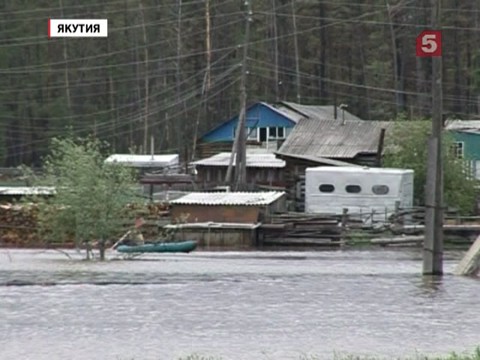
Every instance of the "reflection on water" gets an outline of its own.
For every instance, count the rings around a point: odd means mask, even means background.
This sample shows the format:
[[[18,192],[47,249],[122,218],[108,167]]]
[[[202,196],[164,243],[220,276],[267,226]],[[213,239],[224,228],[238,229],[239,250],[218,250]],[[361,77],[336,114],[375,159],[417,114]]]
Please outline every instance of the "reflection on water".
[[[417,352],[436,353],[468,350],[479,344],[480,314],[477,310],[480,280],[456,277],[450,274],[461,253],[447,253],[444,277],[421,277],[421,255],[418,250],[406,250],[307,252],[196,252],[191,254],[150,256],[132,261],[111,261],[103,263],[89,263],[78,260],[72,261],[60,253],[24,251],[0,251],[0,359],[173,359],[194,353],[220,356],[224,359],[299,359],[301,354],[315,354],[320,358],[331,359],[334,353],[347,353],[398,356]]]

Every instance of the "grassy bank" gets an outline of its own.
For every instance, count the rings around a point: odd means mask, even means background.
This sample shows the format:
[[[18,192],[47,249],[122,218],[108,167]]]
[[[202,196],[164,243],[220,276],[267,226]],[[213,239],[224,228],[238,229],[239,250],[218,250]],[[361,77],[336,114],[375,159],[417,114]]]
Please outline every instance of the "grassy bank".
[[[331,360],[404,360],[480,360],[480,346],[471,352],[457,353],[454,352],[443,356],[426,355],[418,354],[413,357],[399,357],[391,358],[371,356],[345,355],[340,355],[332,354]],[[228,360],[221,357],[211,356],[205,356],[197,354],[194,354],[179,358],[176,360]],[[321,360],[326,358],[314,355],[300,355],[297,360]],[[266,355],[264,357],[265,360],[283,360]],[[263,360],[261,359],[254,359],[257,360]]]

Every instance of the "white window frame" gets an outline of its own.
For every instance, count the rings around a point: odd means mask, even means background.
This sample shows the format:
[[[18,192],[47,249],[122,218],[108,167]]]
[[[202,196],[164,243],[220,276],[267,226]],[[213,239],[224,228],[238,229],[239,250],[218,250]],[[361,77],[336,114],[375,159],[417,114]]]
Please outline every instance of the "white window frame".
[[[463,141],[455,141],[453,145],[453,151],[455,158],[460,159],[464,159],[465,155],[465,142]]]

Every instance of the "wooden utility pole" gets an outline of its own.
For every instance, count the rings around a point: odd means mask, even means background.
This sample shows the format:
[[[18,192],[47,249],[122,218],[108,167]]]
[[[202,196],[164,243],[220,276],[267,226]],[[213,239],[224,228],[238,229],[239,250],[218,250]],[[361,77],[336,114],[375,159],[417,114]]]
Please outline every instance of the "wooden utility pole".
[[[240,108],[239,119],[237,127],[229,165],[226,176],[226,182],[230,184],[231,178],[233,158],[235,157],[235,190],[240,190],[245,187],[246,183],[246,105],[247,97],[246,86],[247,66],[248,46],[250,38],[250,26],[252,11],[251,0],[246,0],[247,12],[245,28],[245,35],[243,49],[243,53],[241,69],[240,94]]]
[[[423,275],[443,275],[443,180],[442,157],[442,136],[443,124],[442,111],[443,107],[442,98],[442,56],[432,57],[432,133],[428,145],[428,150],[426,192],[425,236],[423,255]],[[438,29],[441,9],[441,0],[431,0],[432,6],[432,29]]]

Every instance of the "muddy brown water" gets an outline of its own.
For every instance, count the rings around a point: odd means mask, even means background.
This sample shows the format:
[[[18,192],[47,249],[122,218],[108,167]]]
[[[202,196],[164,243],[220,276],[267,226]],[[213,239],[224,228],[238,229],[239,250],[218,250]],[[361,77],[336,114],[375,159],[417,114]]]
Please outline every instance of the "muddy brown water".
[[[444,354],[453,351],[472,350],[480,344],[480,280],[450,275],[463,254],[459,252],[445,253],[445,275],[441,278],[421,277],[421,254],[419,249],[388,249],[353,251],[198,252],[178,255],[174,254],[154,255],[130,261],[113,260],[102,263],[87,263],[74,251],[68,251],[73,260],[58,252],[1,249],[0,257],[0,359],[76,359],[80,360],[101,359],[177,359],[191,354],[210,355],[224,359],[255,360],[298,359],[302,356],[313,355],[320,359],[330,359],[342,354],[374,355],[388,358],[419,353]]]

